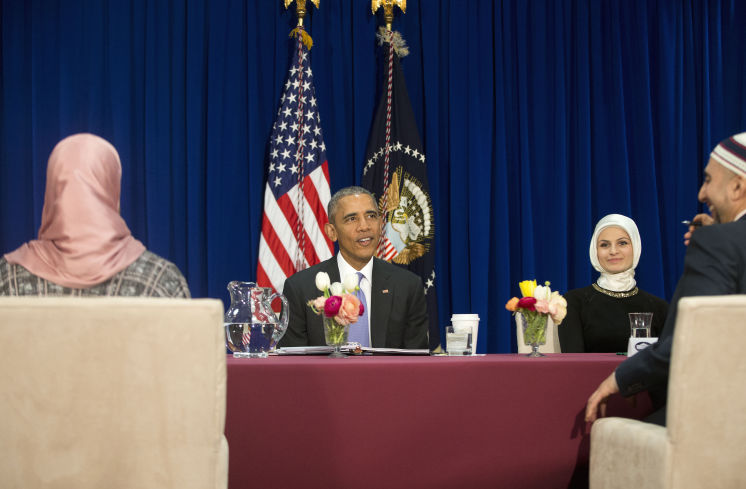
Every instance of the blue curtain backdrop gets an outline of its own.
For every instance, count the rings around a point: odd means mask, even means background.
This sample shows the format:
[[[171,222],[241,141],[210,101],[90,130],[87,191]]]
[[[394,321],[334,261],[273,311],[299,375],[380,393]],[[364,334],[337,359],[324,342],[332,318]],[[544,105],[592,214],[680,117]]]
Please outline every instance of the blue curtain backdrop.
[[[587,258],[589,239],[596,220],[612,211],[632,216],[640,228],[644,248],[637,274],[639,286],[668,300],[683,266],[682,221],[701,209],[695,198],[709,150],[722,138],[746,129],[746,1],[564,0],[410,0],[406,15],[398,15],[393,25],[407,39],[412,52],[402,63],[426,151],[437,228],[436,245],[441,326],[453,312],[477,312],[481,318],[479,352],[515,352],[514,329],[503,305],[522,279],[548,280],[560,291],[587,285],[596,277]],[[74,132],[90,131],[109,139],[120,152],[123,165],[122,213],[136,237],[183,269],[194,295],[227,299],[225,285],[232,279],[254,280],[261,220],[267,143],[288,65],[291,46],[287,36],[296,19],[276,0],[59,0],[0,0],[0,252],[7,252],[35,236],[40,223],[47,157],[57,141]],[[359,182],[377,93],[375,30],[380,21],[370,13],[370,0],[322,0],[320,10],[312,9],[306,25],[313,38],[312,63],[330,165],[332,191]]]

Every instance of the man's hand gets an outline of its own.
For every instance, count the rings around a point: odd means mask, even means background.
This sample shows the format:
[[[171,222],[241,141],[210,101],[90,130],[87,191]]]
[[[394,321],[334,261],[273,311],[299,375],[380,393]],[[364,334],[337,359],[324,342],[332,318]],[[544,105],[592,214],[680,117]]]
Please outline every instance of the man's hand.
[[[689,226],[688,230],[684,235],[684,243],[687,247],[695,229],[700,226],[706,226],[714,224],[714,219],[708,214],[702,213],[694,216],[692,220],[692,224]]]
[[[585,421],[592,423],[599,417],[598,414],[600,410],[600,417],[604,417],[606,413],[606,404],[609,396],[619,392],[619,388],[615,377],[615,373],[613,373],[605,379],[591,395],[588,400],[587,403],[585,415]]]

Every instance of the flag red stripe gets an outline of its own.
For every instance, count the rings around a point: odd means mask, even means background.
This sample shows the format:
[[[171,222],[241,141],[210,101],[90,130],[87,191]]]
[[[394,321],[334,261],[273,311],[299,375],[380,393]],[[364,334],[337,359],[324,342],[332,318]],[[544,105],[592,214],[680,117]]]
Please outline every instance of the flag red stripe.
[[[292,204],[288,193],[281,196],[277,201],[278,206],[290,223],[296,223],[298,218],[295,208]],[[309,264],[318,263],[319,259],[313,246],[306,246],[304,252],[305,259]],[[301,227],[306,243],[310,243],[312,242],[305,229],[305,227]],[[306,183],[311,184],[303,186],[312,186],[312,182],[307,179]],[[294,236],[293,239],[297,241],[299,236]],[[316,221],[316,216],[312,216],[313,220]]]
[[[280,238],[275,231],[266,215],[265,215],[263,220],[262,233],[270,251],[274,256],[278,264],[285,275],[285,278],[293,274],[295,270],[293,262]]]
[[[262,266],[261,261],[257,265],[257,285],[264,287],[271,287],[275,292],[279,292],[273,286],[269,277]]]
[[[326,208],[322,203],[315,185],[306,185],[304,188],[304,193],[309,205],[313,211],[313,215],[317,217],[317,224],[326,242],[329,249],[333,252],[333,244],[324,231],[324,226],[328,219]],[[326,163],[322,166],[326,168]],[[322,220],[318,218],[327,218]],[[327,179],[328,184],[328,176]]]
[[[324,174],[326,180],[329,185],[330,185],[330,176],[328,168],[328,161],[325,160],[322,165],[322,170]]]

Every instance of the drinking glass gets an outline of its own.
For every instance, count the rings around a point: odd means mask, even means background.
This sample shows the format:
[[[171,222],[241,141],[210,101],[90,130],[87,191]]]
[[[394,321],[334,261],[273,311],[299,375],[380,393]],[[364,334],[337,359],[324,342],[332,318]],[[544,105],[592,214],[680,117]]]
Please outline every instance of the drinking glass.
[[[455,356],[472,355],[472,335],[471,328],[460,329],[453,326],[446,326],[446,348],[448,356]]]
[[[631,337],[635,338],[642,337],[646,338],[651,337],[651,326],[653,313],[649,312],[636,312],[632,313],[628,313],[629,317],[631,332]]]

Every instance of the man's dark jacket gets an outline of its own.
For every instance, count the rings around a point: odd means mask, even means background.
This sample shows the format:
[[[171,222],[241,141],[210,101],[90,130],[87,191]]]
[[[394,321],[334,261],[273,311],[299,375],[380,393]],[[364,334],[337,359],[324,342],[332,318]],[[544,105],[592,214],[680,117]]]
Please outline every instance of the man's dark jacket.
[[[428,319],[424,287],[420,278],[413,273],[374,257],[372,276],[371,295],[369,302],[371,321],[371,346],[377,348],[384,347],[389,348],[428,349]],[[327,272],[332,283],[341,281],[336,255],[330,259],[295,274],[287,279],[282,292],[288,298],[290,313],[288,329],[280,342],[279,347],[325,345],[322,316],[315,314],[306,303],[322,294],[315,285],[315,277],[318,272]]]
[[[686,253],[683,273],[677,285],[663,330],[658,342],[620,364],[616,371],[616,379],[622,395],[628,396],[643,390],[655,390],[662,393],[664,399],[668,376],[678,302],[682,297],[735,294],[746,294],[746,215],[735,222],[705,226],[694,231]],[[713,325],[715,334],[717,325]]]

